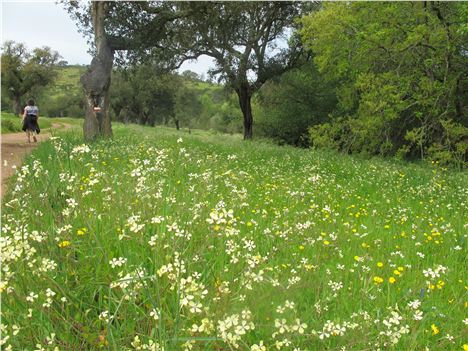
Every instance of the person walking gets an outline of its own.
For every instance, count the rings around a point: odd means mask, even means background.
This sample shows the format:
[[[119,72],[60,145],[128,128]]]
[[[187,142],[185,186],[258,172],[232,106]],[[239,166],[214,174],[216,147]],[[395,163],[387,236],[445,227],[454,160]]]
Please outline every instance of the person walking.
[[[22,130],[26,132],[28,138],[28,142],[31,143],[31,134],[33,137],[34,142],[38,142],[37,141],[36,135],[40,133],[40,129],[38,124],[39,114],[39,110],[35,103],[34,99],[28,99],[28,105],[24,108],[23,119],[23,125]]]

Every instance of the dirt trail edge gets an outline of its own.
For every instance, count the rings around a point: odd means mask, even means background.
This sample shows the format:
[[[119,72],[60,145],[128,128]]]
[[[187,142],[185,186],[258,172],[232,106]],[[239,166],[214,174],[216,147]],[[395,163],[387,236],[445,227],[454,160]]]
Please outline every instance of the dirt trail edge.
[[[46,140],[51,136],[50,131],[51,129],[58,130],[70,129],[71,125],[63,123],[53,123],[51,128],[46,129],[46,132],[42,133],[37,136],[38,142],[36,143],[28,143],[26,134],[23,132],[19,133],[3,134],[1,136],[1,181],[0,196],[2,200],[5,193],[8,178],[14,174],[17,168],[22,164],[24,157],[33,151],[37,147],[39,143]]]

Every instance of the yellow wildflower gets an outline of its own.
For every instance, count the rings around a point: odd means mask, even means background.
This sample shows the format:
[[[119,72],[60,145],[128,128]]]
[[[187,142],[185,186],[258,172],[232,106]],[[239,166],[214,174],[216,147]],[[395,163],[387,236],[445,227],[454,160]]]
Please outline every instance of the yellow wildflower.
[[[375,282],[373,283],[379,284],[383,283],[384,279],[378,276],[374,276],[373,281]]]
[[[81,236],[86,234],[87,232],[87,228],[81,228],[77,230],[77,235]]]
[[[432,335],[437,335],[440,331],[438,327],[434,324],[431,325]]]
[[[61,248],[64,248],[71,245],[70,241],[65,240],[61,242],[57,245]]]

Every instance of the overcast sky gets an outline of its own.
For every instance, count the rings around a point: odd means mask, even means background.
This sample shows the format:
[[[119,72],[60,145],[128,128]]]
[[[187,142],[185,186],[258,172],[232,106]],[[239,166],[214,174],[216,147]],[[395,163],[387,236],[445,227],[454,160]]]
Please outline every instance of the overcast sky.
[[[2,43],[7,40],[11,40],[24,43],[30,49],[37,47],[48,46],[57,51],[70,64],[89,64],[91,61],[91,56],[87,53],[88,49],[88,45],[82,35],[78,32],[76,24],[71,20],[67,12],[63,9],[62,5],[57,4],[53,1],[16,1],[0,0],[2,8]],[[183,71],[189,69],[199,74],[206,73],[211,64],[211,60],[207,57],[202,57],[198,62],[184,63],[180,70]]]

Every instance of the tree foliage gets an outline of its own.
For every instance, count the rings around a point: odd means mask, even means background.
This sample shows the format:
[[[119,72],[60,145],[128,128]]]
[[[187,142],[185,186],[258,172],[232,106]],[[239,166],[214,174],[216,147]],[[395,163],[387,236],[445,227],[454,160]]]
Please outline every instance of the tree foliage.
[[[174,112],[175,96],[178,85],[178,77],[158,72],[152,65],[136,65],[126,69],[118,69],[114,71],[111,92],[113,96],[111,103],[111,107],[116,119],[127,123],[130,122],[153,126],[156,124],[165,124],[170,120],[174,118]]]
[[[257,121],[259,132],[263,135],[274,138],[279,142],[305,147],[309,145],[308,127],[325,122],[328,116],[336,107],[336,97],[334,93],[334,87],[331,82],[327,82],[314,66],[310,64],[288,72],[264,85],[260,91],[257,101],[259,111]]]
[[[56,77],[55,67],[61,57],[57,52],[48,47],[36,48],[29,52],[24,44],[11,41],[7,41],[3,44],[1,59],[2,95],[6,95],[11,101],[13,105],[13,110],[16,114],[20,114],[21,104],[25,98],[37,96],[42,88],[53,82]]]
[[[466,5],[439,2],[373,3],[326,3],[322,10],[304,17],[302,35],[304,42],[315,54],[314,62],[325,77],[337,83],[336,92],[340,103],[335,114],[327,123],[311,129],[312,142],[318,146],[330,146],[349,152],[365,152],[370,154],[391,155],[399,154],[411,157],[429,157],[443,161],[461,162],[467,158],[468,145],[467,94],[467,33],[463,31],[460,19],[461,9],[466,9]]]

